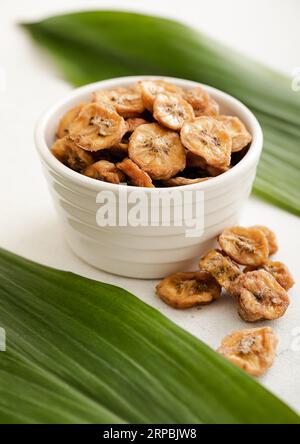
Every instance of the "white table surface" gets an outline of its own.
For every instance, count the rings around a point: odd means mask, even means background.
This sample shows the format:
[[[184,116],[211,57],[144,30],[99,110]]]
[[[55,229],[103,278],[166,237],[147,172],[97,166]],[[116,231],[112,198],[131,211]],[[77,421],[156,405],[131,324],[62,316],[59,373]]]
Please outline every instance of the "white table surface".
[[[130,279],[114,276],[97,270],[80,261],[69,249],[63,239],[42,173],[33,142],[33,130],[35,122],[41,112],[71,89],[44,53],[33,44],[25,33],[16,26],[16,21],[33,20],[52,14],[78,9],[106,7],[113,8],[125,8],[176,17],[205,31],[231,45],[291,75],[294,69],[300,66],[299,51],[300,30],[299,26],[300,2],[296,0],[212,0],[153,0],[111,1],[61,0],[42,1],[38,0],[1,0],[0,11],[0,107],[1,149],[0,198],[0,246],[38,262],[59,268],[70,270],[79,274],[124,287],[160,311],[176,323],[211,346],[216,348],[223,337],[233,330],[248,327],[239,318],[233,303],[229,298],[199,310],[177,311],[165,305],[155,297],[154,290],[155,282]],[[280,339],[276,363],[261,382],[300,412],[300,304],[299,283],[290,291],[291,305],[285,317],[269,324],[275,329]],[[244,225],[263,224],[271,227],[278,235],[280,247],[278,257],[289,266],[296,280],[300,273],[300,261],[298,256],[300,249],[300,224],[298,218],[252,197],[245,207],[241,220]],[[3,72],[6,72],[6,87],[3,88]]]

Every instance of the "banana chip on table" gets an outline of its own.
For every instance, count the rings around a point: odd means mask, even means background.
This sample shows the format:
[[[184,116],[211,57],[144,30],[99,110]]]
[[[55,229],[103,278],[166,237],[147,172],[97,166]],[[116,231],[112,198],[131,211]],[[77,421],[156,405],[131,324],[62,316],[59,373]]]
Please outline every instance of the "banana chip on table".
[[[254,322],[262,320],[273,320],[282,317],[286,311],[290,303],[288,295],[286,291],[276,280],[271,274],[264,270],[256,270],[258,271],[247,272],[239,276],[233,283],[229,290],[230,294],[234,295],[237,299],[238,303],[238,312],[242,319],[248,322]]]
[[[264,264],[267,260],[269,255],[269,250],[267,238],[261,230],[252,227],[248,228],[236,226],[224,230],[218,239],[221,249],[237,263],[243,265],[250,265],[255,266]]]
[[[263,375],[272,365],[274,361],[276,353],[276,349],[278,341],[277,337],[273,329],[269,327],[264,327],[258,328],[237,331],[225,337],[217,351],[227,359],[245,371],[252,376],[258,377]]]
[[[66,137],[57,140],[52,147],[51,150],[54,156],[61,162],[73,170],[78,172],[82,172],[86,168],[94,162],[92,155],[76,145],[73,141],[66,136]]]
[[[204,159],[207,165],[219,168],[227,168],[230,164],[230,159],[232,147],[232,140],[229,134],[221,123],[212,117],[197,117],[196,119],[184,123],[181,130],[180,135],[182,143],[188,150]]]
[[[135,186],[145,187],[149,188],[153,188],[154,186],[152,182],[151,177],[136,164],[131,160],[129,158],[125,158],[122,162],[118,163],[117,164],[117,168],[123,172],[126,176],[128,176],[130,183]]]
[[[117,184],[124,182],[125,178],[124,174],[118,169],[114,163],[105,160],[101,160],[94,163],[84,170],[83,174],[91,178]]]
[[[199,263],[199,268],[211,274],[216,280],[225,290],[229,289],[233,282],[240,276],[241,272],[239,268],[238,264],[234,263],[230,257],[226,256],[222,251],[218,250],[209,250],[201,259]]]
[[[278,246],[276,236],[274,232],[272,230],[265,226],[260,225],[256,225],[251,228],[255,228],[261,230],[266,237],[267,239],[269,250],[269,255],[271,255],[275,254],[278,250]]]
[[[204,305],[209,304],[220,297],[221,292],[221,288],[214,278],[209,274],[203,271],[199,271],[197,272],[181,272],[173,274],[164,279],[157,285],[156,290],[158,296],[166,303],[174,308],[185,309],[200,305]]]
[[[289,270],[285,264],[281,262],[277,261],[266,260],[268,261],[261,266],[259,267],[253,267],[249,266],[245,267],[244,272],[253,271],[259,269],[263,269],[272,275],[276,280],[285,290],[289,290],[294,284],[294,280]]]
[[[186,101],[181,97],[177,95],[167,94],[158,94],[154,101],[153,108],[153,116],[159,123],[168,128],[175,130],[180,130],[185,121],[194,119],[194,114],[192,106]]]
[[[186,157],[184,148],[177,133],[163,128],[156,123],[152,123],[139,126],[133,133],[129,141],[129,157],[134,162],[153,179],[159,180],[161,179],[165,180],[174,176],[185,168],[186,162]]]
[[[78,115],[69,127],[69,134],[71,139],[80,147],[88,151],[96,151],[113,146],[115,144],[120,142],[127,129],[125,121],[114,109],[105,103],[98,103],[94,102],[83,106]]]

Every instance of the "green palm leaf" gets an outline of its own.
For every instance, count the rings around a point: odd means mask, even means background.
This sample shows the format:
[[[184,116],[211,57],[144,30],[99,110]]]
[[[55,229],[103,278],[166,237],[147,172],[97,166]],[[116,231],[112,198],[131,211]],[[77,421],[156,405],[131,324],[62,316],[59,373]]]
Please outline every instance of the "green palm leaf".
[[[300,418],[284,404],[251,378],[192,336],[182,330],[159,313],[123,289],[36,264],[4,251],[0,249],[0,326],[5,328],[7,337],[7,351],[0,353],[0,423],[238,423],[300,423]]]

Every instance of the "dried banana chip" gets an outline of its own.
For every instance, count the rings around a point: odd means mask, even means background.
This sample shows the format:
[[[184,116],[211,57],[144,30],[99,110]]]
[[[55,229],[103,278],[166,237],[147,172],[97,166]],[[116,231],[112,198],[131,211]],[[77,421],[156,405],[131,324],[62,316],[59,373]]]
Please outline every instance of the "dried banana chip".
[[[208,304],[219,297],[221,292],[221,288],[211,275],[205,272],[180,272],[169,276],[163,280],[157,285],[156,290],[159,297],[167,304],[175,308],[184,309],[200,305]]]
[[[131,86],[97,91],[92,94],[92,102],[79,104],[67,112],[60,121],[57,132],[59,138],[67,137],[74,142],[78,150],[77,154],[69,149],[68,160],[60,145],[55,148],[56,156],[63,158],[64,163],[77,170],[83,167],[75,165],[82,155],[80,149],[93,152],[93,164],[102,159],[115,164],[128,157],[154,181],[155,186],[178,186],[201,182],[224,172],[230,167],[230,162],[238,162],[247,149],[241,149],[241,138],[251,137],[241,122],[236,118],[228,116],[219,116],[219,105],[201,86],[185,90],[164,80],[153,80],[142,80]],[[231,156],[233,139],[239,142],[239,151]],[[141,182],[150,185],[149,178],[144,177]],[[174,132],[181,130],[180,137]],[[238,151],[235,146],[232,151]],[[136,171],[135,166],[130,166]],[[73,158],[69,156],[73,152]]]
[[[68,135],[69,133],[69,127],[71,123],[78,115],[80,111],[85,104],[83,103],[82,103],[77,105],[68,111],[67,112],[60,120],[57,132],[57,136],[58,138],[62,138]]]
[[[189,185],[206,181],[210,178],[208,177],[188,178],[184,177],[176,176],[178,177],[174,177],[167,180],[162,181],[164,186],[172,186],[170,187],[178,186]]]
[[[207,165],[206,169],[210,176],[215,177],[221,174],[222,174],[230,169],[230,166],[225,167],[221,168],[214,167],[210,165]]]
[[[86,168],[94,162],[92,155],[79,147],[70,139],[67,137],[57,140],[52,147],[51,150],[54,156],[61,162],[65,165],[78,172],[82,172]]]
[[[118,184],[125,181],[125,175],[118,169],[114,163],[105,160],[101,160],[94,163],[84,170],[83,174],[91,178],[111,183]]]
[[[131,184],[135,186],[153,188],[154,186],[150,177],[146,172],[139,168],[140,167],[133,162],[133,161],[128,158],[127,158],[122,161],[123,162],[117,163],[117,168],[119,168],[129,179]]]
[[[242,319],[249,322],[253,322],[263,320],[273,320],[282,317],[287,309],[289,304],[289,298],[287,293],[270,273],[264,270],[259,270],[245,273],[238,277],[231,287],[229,291],[232,295],[236,296],[238,301],[238,312]]]
[[[178,95],[183,96],[184,92],[181,88],[175,85],[169,83],[163,80],[148,80],[140,81],[139,83],[141,90],[142,99],[145,106],[148,110],[152,112],[153,108],[154,101],[158,94],[164,94],[169,93]]]
[[[203,116],[216,117],[219,115],[219,106],[217,102],[213,99],[210,96],[208,102],[201,115]]]
[[[268,260],[266,263],[259,267],[253,267],[249,266],[245,267],[244,272],[254,271],[255,270],[259,269],[263,269],[271,274],[276,280],[285,290],[289,290],[294,284],[294,280],[289,270],[286,265],[281,262]]]
[[[251,227],[247,228],[237,226],[225,229],[218,239],[220,246],[225,253],[238,263],[244,265],[253,265],[255,266],[263,264],[267,261],[269,253],[268,244],[266,237],[259,229]]]
[[[158,94],[154,100],[153,109],[153,117],[161,124],[168,128],[175,130],[180,130],[183,124],[187,120],[191,120],[194,118],[194,114],[192,106],[186,101],[178,95],[173,94]]]
[[[197,117],[203,115],[204,110],[205,110],[209,103],[209,98],[210,100],[209,94],[201,87],[197,87],[190,89],[186,90],[183,97],[193,108],[195,116]]]
[[[218,350],[218,352],[230,361],[251,375],[257,377],[263,375],[273,364],[275,357],[278,340],[276,335],[273,329],[269,327],[261,327],[263,328],[248,329],[234,332],[224,338]]]
[[[221,115],[216,118],[221,122],[222,122],[225,128],[231,136],[232,140],[232,152],[237,152],[241,150],[245,147],[250,143],[252,139],[251,135],[246,128],[239,118],[225,115]]]
[[[204,271],[210,273],[222,287],[226,290],[228,290],[234,281],[240,276],[241,272],[238,265],[234,262],[227,256],[223,254],[220,250],[210,250],[206,255],[202,257],[199,263],[199,268]]]
[[[185,168],[186,158],[184,147],[182,145],[178,134],[172,131],[162,128],[156,123],[152,123],[139,126],[133,133],[129,142],[129,157],[143,170],[148,173],[152,179],[163,180],[167,180]]]
[[[127,132],[133,133],[132,132],[141,125],[149,123],[148,121],[143,118],[137,117],[133,118],[130,118],[126,119],[127,128]]]
[[[186,148],[195,154],[203,158],[206,162],[206,164],[217,168],[227,168],[230,164],[230,160],[232,145],[232,139],[221,123],[215,119],[210,117],[199,117],[189,122],[185,122],[181,130],[181,141]]]
[[[101,104],[96,102],[83,106],[79,114],[71,124],[70,123],[69,130],[70,137],[80,147],[88,151],[96,151],[113,146],[115,144],[120,142],[127,129],[124,119],[115,112],[114,109],[106,104]]]
[[[103,90],[97,91],[93,93],[92,100],[101,104],[102,103],[107,101],[116,109],[117,113],[124,117],[133,117],[142,113],[145,108],[142,100],[141,93],[139,89],[135,87],[127,88],[120,87],[112,90]]]
[[[186,156],[186,166],[189,168],[199,168],[207,172],[209,176],[215,177],[223,173],[229,169],[229,167],[219,168],[217,168],[207,164],[205,160],[201,157],[195,154],[188,150],[187,149]]]
[[[276,236],[274,232],[267,227],[265,226],[259,225],[253,226],[253,228],[255,228],[259,229],[263,232],[267,239],[269,248],[269,255],[271,255],[275,254],[278,250],[278,246]]]
[[[219,106],[217,102],[211,97],[209,95],[202,87],[197,87],[192,89],[187,90],[184,94],[184,99],[189,102],[192,106],[196,117],[205,116],[215,117],[219,115]]]

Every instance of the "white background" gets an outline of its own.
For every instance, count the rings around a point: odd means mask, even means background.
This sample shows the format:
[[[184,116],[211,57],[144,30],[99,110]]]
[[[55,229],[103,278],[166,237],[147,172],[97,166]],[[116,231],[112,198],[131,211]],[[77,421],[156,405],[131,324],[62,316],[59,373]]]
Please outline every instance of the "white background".
[[[0,69],[6,73],[6,88],[0,92],[1,169],[0,176],[0,246],[39,262],[78,273],[95,279],[119,285],[131,291],[143,300],[157,308],[176,323],[215,348],[224,336],[233,330],[248,326],[239,319],[233,302],[227,298],[201,310],[177,311],[166,306],[156,298],[154,291],[155,282],[120,278],[97,270],[83,263],[69,250],[62,237],[33,144],[33,130],[35,122],[41,112],[72,88],[61,79],[60,75],[44,53],[37,48],[17,26],[18,21],[33,20],[52,14],[70,10],[102,7],[119,8],[150,12],[178,18],[266,63],[291,75],[294,69],[300,66],[299,52],[300,30],[299,26],[300,4],[299,0],[175,0],[97,1],[75,0],[1,0],[0,13]],[[273,326],[280,338],[277,360],[267,375],[260,379],[263,383],[300,412],[300,302],[299,285],[295,285],[290,294],[292,303],[285,317],[269,324]],[[280,251],[277,257],[288,264],[296,280],[299,276],[300,226],[298,218],[251,197],[245,208],[241,221],[245,225],[264,224],[273,228],[279,237]],[[293,336],[298,331],[298,341],[294,341],[299,351],[293,350]]]

